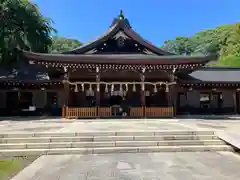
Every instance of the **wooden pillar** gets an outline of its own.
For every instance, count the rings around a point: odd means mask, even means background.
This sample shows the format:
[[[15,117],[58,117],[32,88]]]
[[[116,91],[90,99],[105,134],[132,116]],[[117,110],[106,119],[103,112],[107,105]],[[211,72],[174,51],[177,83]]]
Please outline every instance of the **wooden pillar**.
[[[178,99],[177,95],[179,86],[177,84],[173,84],[172,86],[171,84],[170,91],[170,102],[172,107],[175,108],[177,107],[177,97]]]
[[[64,96],[64,104],[63,109],[64,107],[62,116],[64,119],[67,115],[67,112],[66,111],[68,106],[69,96],[69,82],[68,84],[69,78],[69,73],[66,66],[65,68],[64,66],[64,81],[63,79],[64,87],[64,94],[63,92]]]
[[[141,100],[141,105],[143,109],[143,116],[145,116],[145,108],[146,104],[145,93],[145,84],[144,83],[145,79],[145,75],[144,74],[146,69],[144,68],[143,67],[142,72],[140,75],[141,85],[140,93],[141,97],[140,96]]]
[[[174,116],[176,114],[177,100],[178,96],[177,98],[177,90],[176,90],[178,87],[175,81],[176,80],[175,75],[175,73],[177,69],[175,67],[172,71],[172,72],[169,73],[170,77],[170,79],[167,92],[166,93],[166,94],[168,98],[168,107],[172,107],[173,108],[173,112]]]
[[[141,87],[141,92],[140,90],[141,94],[141,104],[144,108],[145,107],[145,103],[146,105],[145,100],[145,87],[144,80],[145,82],[145,77],[144,72],[145,74],[145,68],[143,68],[142,71],[141,75],[140,73]]]
[[[99,69],[97,66],[96,71],[96,81],[97,85],[96,92],[96,105],[99,106],[100,104],[100,76]]]
[[[236,94],[238,92],[234,90],[233,93],[233,98],[234,110],[234,114],[238,114],[238,106]]]
[[[168,98],[168,106],[175,106],[175,102],[173,101],[176,101],[176,84],[174,84],[176,78],[175,77],[175,73],[177,69],[175,68],[170,72],[169,73],[170,77],[168,89],[168,94],[167,92]]]
[[[141,97],[141,105],[144,107],[146,103],[145,100],[145,90],[141,90],[140,92],[141,96],[140,99]]]
[[[174,105],[173,98],[175,98],[174,96],[175,90],[174,88],[175,84],[167,84],[166,87],[165,92],[166,90],[165,94],[166,93],[168,103],[167,101],[168,112],[167,113],[169,117],[171,117],[175,116],[176,109],[175,111]]]
[[[167,96],[166,100],[167,98],[167,106],[169,107],[171,103],[171,99],[170,94],[171,96],[170,89],[170,88],[168,84],[166,84],[165,91],[165,95]]]
[[[179,86],[176,81],[176,76],[177,68],[174,68],[170,73],[170,84],[168,96],[169,97],[168,106],[171,106],[173,109],[173,115],[175,115],[177,110],[177,104],[178,92],[177,88],[178,90]]]
[[[97,86],[96,91],[96,98],[95,96],[96,100],[97,112],[97,117],[99,114],[98,110],[99,112],[100,101],[100,76],[99,67],[96,67],[96,81],[97,85],[95,86]]]

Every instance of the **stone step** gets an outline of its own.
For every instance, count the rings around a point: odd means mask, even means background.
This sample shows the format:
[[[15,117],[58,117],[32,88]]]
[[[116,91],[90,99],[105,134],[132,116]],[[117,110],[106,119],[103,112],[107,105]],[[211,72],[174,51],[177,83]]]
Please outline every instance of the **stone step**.
[[[29,144],[22,143],[4,144],[0,144],[0,150],[3,149],[45,149],[64,148],[84,148],[105,147],[127,147],[158,146],[179,146],[200,145],[225,145],[225,142],[220,140],[205,140],[201,141],[197,140],[182,140],[176,141],[177,140],[173,141],[115,141],[95,142],[67,142],[47,143],[27,143]]]
[[[150,136],[169,135],[214,135],[214,132],[212,131],[196,131],[176,130],[162,130],[160,131],[125,131],[113,132],[111,131],[107,132],[103,131],[99,132],[76,132],[72,133],[60,132],[49,132],[29,133],[10,133],[0,134],[0,138],[17,138],[36,137],[67,137],[86,136],[132,136]]]
[[[2,138],[0,139],[0,143],[6,144],[9,143],[38,143],[59,142],[85,142],[114,141],[154,141],[175,140],[207,140],[218,139],[218,137],[214,135],[164,135],[158,136],[98,136],[94,137],[86,136],[64,137],[39,137],[19,138]]]
[[[227,145],[199,145],[197,146],[157,146],[135,147],[107,147],[101,148],[103,147],[93,148],[66,148],[44,149],[15,149],[1,150],[0,153],[1,156],[20,156],[39,155],[47,155],[68,154],[98,154],[119,153],[128,153],[157,152],[191,152],[212,151],[231,151],[235,150],[231,147]]]

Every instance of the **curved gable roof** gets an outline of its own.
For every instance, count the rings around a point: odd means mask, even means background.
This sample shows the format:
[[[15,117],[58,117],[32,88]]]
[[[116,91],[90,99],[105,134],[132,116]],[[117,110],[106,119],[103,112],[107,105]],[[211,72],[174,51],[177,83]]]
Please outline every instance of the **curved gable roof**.
[[[125,34],[130,38],[138,43],[144,47],[148,50],[152,52],[157,55],[174,55],[174,54],[167,51],[161,49],[152,44],[148,41],[141,37],[138,33],[134,31],[130,25],[128,20],[126,19],[119,18],[115,18],[111,26],[110,27],[102,36],[95,40],[85,44],[77,48],[67,52],[62,53],[65,54],[84,54],[90,51],[95,48],[99,45],[105,42],[121,31]]]

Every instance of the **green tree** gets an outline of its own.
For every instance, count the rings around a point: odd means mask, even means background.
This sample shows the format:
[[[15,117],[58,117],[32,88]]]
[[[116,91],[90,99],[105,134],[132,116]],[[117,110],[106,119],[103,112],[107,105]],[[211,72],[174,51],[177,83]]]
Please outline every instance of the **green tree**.
[[[44,18],[40,12],[39,8],[33,3],[27,0],[0,0],[0,56],[1,62],[9,62],[17,59],[17,53],[16,49],[30,50],[34,52],[48,52],[49,48],[52,44],[52,39],[50,35],[54,30],[51,25],[52,21],[50,19]]]
[[[221,48],[226,44],[226,40],[229,35],[230,29],[230,25],[223,25],[225,26],[220,26],[216,28],[212,29],[208,29],[203,31],[201,31],[195,34],[191,37],[187,37],[179,36],[175,38],[177,39],[172,40],[168,40],[164,42],[164,44],[163,48],[174,53],[179,54],[184,54],[188,55],[197,54],[205,54],[205,55],[214,53],[215,54],[221,53],[220,52]]]
[[[81,46],[81,42],[80,41],[68,38],[56,36],[54,36],[53,39],[53,43],[50,49],[50,52],[55,53],[60,53],[69,51],[80,46]]]
[[[221,50],[222,47],[225,46],[226,42],[227,37],[228,38],[230,30],[230,25],[222,25],[224,26],[220,26],[213,29],[208,29],[197,33],[193,36],[191,37],[192,39],[195,43],[196,44],[194,52],[196,53],[197,52],[203,54],[219,54]]]
[[[222,66],[240,66],[240,23],[235,23],[237,24],[232,25],[230,30],[228,34],[228,37],[226,38],[226,42],[224,46],[222,47],[221,51],[221,55],[218,64]]]
[[[213,66],[240,66],[240,22],[235,24],[228,24],[198,32],[190,37],[185,37],[179,36],[175,38],[177,39],[171,40],[166,40],[162,48],[174,53],[182,55],[189,55],[200,54],[204,55],[213,54],[218,54],[219,58],[218,62],[210,64]]]
[[[195,46],[194,41],[192,41],[192,39],[187,37],[181,36],[176,37],[174,40],[166,40],[164,43],[164,44],[162,48],[168,51],[172,52],[176,54],[183,55],[189,55],[194,52]]]

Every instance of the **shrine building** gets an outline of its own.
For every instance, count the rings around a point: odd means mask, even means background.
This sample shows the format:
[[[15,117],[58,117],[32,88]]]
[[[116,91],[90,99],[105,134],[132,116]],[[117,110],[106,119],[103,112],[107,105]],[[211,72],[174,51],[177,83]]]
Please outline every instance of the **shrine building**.
[[[143,117],[150,118],[173,117],[183,114],[236,114],[240,112],[240,100],[239,96],[240,76],[240,68],[229,68],[205,67],[209,62],[217,59],[216,55],[200,56],[195,56],[177,55],[158,48],[143,38],[132,28],[128,20],[122,13],[112,23],[109,28],[102,36],[95,40],[70,51],[60,54],[47,54],[22,51],[22,57],[27,63],[13,67],[11,71],[4,70],[0,70],[0,111],[2,115],[41,115],[45,114],[61,116],[64,118],[109,118],[118,117],[139,118]]]

